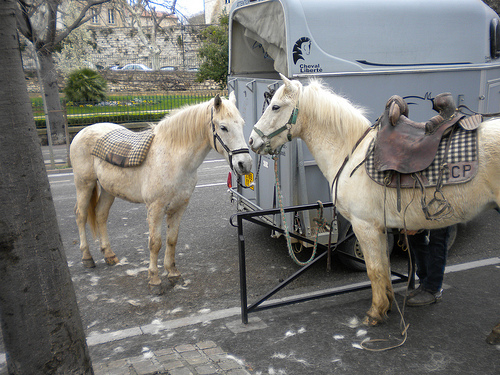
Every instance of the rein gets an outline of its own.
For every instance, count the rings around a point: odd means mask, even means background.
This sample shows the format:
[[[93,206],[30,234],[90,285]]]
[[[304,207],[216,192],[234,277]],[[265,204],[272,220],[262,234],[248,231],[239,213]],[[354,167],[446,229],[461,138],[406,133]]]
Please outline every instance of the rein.
[[[229,157],[229,164],[232,171],[233,169],[232,159],[233,155],[235,155],[245,153],[250,153],[249,149],[247,148],[242,148],[235,150],[230,150],[229,148],[224,142],[217,132],[215,128],[215,124],[213,120],[213,106],[211,109],[211,125],[213,136],[213,142],[214,148],[218,153],[217,145],[217,141],[220,141],[219,142],[222,147],[227,153]]]

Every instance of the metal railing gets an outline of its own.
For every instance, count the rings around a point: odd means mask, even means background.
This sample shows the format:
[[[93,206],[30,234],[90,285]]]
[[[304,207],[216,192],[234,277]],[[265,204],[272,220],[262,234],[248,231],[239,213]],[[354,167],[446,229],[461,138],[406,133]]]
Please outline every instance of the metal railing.
[[[139,122],[157,122],[172,110],[178,108],[188,105],[200,103],[210,99],[216,94],[212,92],[192,94],[152,95],[144,96],[140,95],[110,96],[105,100],[97,102],[72,102],[62,99],[61,102],[62,107],[66,114],[69,127],[74,126],[82,126],[100,122],[128,123]],[[36,124],[38,129],[45,129],[45,117],[42,100],[41,99],[32,99],[32,106]]]

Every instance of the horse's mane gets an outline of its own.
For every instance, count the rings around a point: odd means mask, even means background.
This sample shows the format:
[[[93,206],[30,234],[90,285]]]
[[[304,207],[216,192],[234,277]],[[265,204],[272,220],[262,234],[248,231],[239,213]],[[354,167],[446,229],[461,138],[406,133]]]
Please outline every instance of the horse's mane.
[[[307,108],[310,113],[319,113],[313,120],[316,128],[322,135],[333,130],[337,135],[349,149],[347,153],[351,153],[351,149],[370,124],[368,120],[365,116],[365,110],[361,107],[357,106],[341,95],[337,94],[327,87],[320,80],[312,79],[307,86],[304,86],[299,105],[300,108]]]
[[[212,100],[200,104],[188,105],[174,111],[163,118],[157,125],[153,125],[154,135],[173,147],[177,146],[182,147],[192,144],[201,138],[206,137],[206,133],[209,131],[210,117],[210,109]]]

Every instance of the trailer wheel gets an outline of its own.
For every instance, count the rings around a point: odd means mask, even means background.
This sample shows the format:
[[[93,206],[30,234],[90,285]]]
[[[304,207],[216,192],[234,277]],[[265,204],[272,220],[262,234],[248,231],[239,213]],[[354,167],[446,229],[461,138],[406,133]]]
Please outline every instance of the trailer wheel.
[[[366,271],[366,267],[364,263],[357,261],[345,256],[342,256],[342,253],[346,253],[350,255],[359,259],[364,260],[364,256],[363,255],[358,241],[356,237],[352,237],[339,247],[339,257],[342,263],[349,268],[353,270],[360,271]],[[458,225],[453,225],[450,230],[450,236],[448,244],[448,251],[450,251],[457,237]],[[389,257],[394,249],[395,242],[394,241],[394,234],[390,233],[389,232],[388,237]]]
[[[346,256],[343,256],[343,254],[347,254],[364,261],[364,258],[359,242],[355,236],[353,236],[339,247],[338,252],[340,261],[347,267],[353,270],[358,271],[366,271],[366,266],[364,262],[359,262]],[[394,236],[391,232],[388,235],[388,241],[389,257],[392,252],[394,247]]]

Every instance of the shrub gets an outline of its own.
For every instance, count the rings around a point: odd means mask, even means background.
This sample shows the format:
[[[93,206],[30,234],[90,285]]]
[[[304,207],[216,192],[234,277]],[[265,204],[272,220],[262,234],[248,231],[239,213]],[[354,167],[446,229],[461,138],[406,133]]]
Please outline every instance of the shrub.
[[[97,72],[88,68],[85,68],[74,71],[69,75],[65,86],[63,90],[66,96],[67,100],[71,101],[80,102],[101,101],[105,99],[107,86],[106,80]]]

